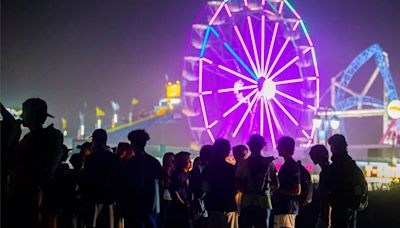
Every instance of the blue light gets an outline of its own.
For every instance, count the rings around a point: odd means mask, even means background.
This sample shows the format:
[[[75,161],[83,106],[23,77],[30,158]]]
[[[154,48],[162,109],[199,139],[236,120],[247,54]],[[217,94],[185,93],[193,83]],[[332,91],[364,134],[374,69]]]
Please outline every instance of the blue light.
[[[229,51],[236,59],[247,71],[254,79],[258,81],[259,80],[258,78],[243,61],[231,47],[225,42],[224,41],[224,45]]]
[[[219,33],[212,27],[210,25],[209,27],[215,36],[218,38],[220,37]]]
[[[209,37],[210,29],[212,27],[207,27],[205,36],[203,41],[202,48],[200,52],[200,57],[203,57],[204,55],[205,50],[207,42]]]

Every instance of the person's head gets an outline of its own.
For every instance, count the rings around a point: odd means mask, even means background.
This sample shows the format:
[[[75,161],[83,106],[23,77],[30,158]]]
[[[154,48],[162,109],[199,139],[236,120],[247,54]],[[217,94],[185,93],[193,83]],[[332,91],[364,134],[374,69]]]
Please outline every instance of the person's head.
[[[83,158],[81,154],[77,153],[73,154],[70,158],[69,161],[75,171],[79,172],[82,168],[83,164]]]
[[[200,150],[200,156],[201,162],[204,166],[205,165],[209,164],[213,157],[214,151],[214,147],[211,145],[204,145]]]
[[[314,164],[316,164],[323,165],[328,163],[329,158],[329,154],[327,149],[324,145],[318,144],[319,145],[314,145],[310,150],[310,157]]]
[[[295,140],[292,138],[287,136],[283,136],[278,140],[277,149],[279,153],[279,156],[286,158],[288,157],[292,157],[294,153],[295,145]]]
[[[132,157],[133,155],[132,147],[131,147],[129,143],[124,142],[120,142],[117,147],[116,152],[118,158],[123,159],[128,159]]]
[[[221,138],[216,140],[215,141],[213,145],[214,149],[214,158],[219,160],[223,159],[223,160],[229,155],[231,148],[230,142],[226,139]]]
[[[188,172],[192,168],[191,155],[189,152],[181,151],[175,155],[175,159],[176,169],[181,171]]]
[[[202,163],[200,157],[196,157],[193,162],[193,169],[198,168],[200,168],[200,166]]]
[[[162,161],[164,170],[170,169],[174,169],[175,167],[175,157],[174,153],[170,152],[168,152],[164,154],[163,159]]]
[[[128,134],[128,138],[131,143],[133,149],[135,153],[143,152],[145,147],[148,140],[150,140],[149,134],[143,129],[139,129],[137,130],[132,131]]]
[[[92,134],[92,146],[94,151],[99,150],[97,149],[102,149],[106,148],[107,140],[107,134],[105,130],[103,129],[96,129]]]
[[[244,145],[238,145],[234,147],[233,146],[232,151],[233,155],[235,159],[237,165],[240,161],[241,161],[245,159],[247,157],[248,151],[247,147]]]
[[[23,125],[29,128],[30,130],[35,129],[43,128],[43,124],[45,123],[47,117],[51,117],[53,118],[55,117],[47,113],[47,103],[43,100],[39,98],[30,98],[23,103],[22,108],[22,112],[21,116]]]
[[[92,143],[88,142],[84,142],[82,145],[78,145],[77,148],[80,149],[79,153],[82,157],[83,158],[87,158],[85,157],[92,153]]]
[[[249,140],[247,144],[248,145],[250,150],[253,155],[257,155],[261,154],[261,150],[266,146],[266,142],[263,136],[262,136],[258,134],[254,134],[252,135],[251,135]]]
[[[332,154],[346,154],[347,152],[347,147],[348,145],[346,140],[344,136],[340,134],[335,134],[329,138],[328,141]]]

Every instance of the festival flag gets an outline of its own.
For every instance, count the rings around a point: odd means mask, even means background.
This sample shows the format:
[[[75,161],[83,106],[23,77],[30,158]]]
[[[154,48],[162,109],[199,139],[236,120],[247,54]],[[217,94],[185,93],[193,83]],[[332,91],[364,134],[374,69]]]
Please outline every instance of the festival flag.
[[[98,117],[106,115],[105,114],[105,112],[103,110],[96,106],[96,116]]]
[[[139,103],[138,99],[134,98],[132,98],[131,103],[132,107],[133,106]]]
[[[118,112],[120,108],[120,107],[119,103],[112,101],[111,100],[111,104],[114,112]]]
[[[62,117],[61,120],[62,125],[62,129],[66,129],[67,127],[67,122],[66,118]]]

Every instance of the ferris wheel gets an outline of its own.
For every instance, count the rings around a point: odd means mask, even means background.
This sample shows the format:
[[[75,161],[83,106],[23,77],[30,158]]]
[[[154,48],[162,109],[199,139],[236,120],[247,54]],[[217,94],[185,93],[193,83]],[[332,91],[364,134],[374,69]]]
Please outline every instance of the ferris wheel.
[[[288,0],[281,0],[232,0],[230,1],[209,1],[192,26],[185,54],[182,74],[183,80],[183,98],[184,104],[183,113],[186,115],[195,140],[200,143],[212,142],[217,138],[223,137],[238,143],[245,143],[251,133],[258,133],[264,136],[275,149],[277,140],[282,134],[305,139],[305,142],[311,142],[314,132],[311,122],[312,116],[319,107],[319,74],[314,46],[303,20]]]

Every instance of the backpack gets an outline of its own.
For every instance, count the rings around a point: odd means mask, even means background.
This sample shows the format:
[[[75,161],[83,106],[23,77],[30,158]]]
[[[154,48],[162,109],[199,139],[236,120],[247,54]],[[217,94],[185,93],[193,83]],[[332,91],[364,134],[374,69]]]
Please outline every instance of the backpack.
[[[313,190],[313,184],[311,178],[311,176],[307,169],[302,165],[300,161],[299,161],[297,162],[300,170],[301,192],[299,196],[298,197],[298,201],[301,206],[304,206],[312,202]]]
[[[354,210],[361,211],[365,209],[368,205],[368,185],[365,178],[363,173],[360,169],[356,164],[354,160],[352,163],[352,167],[351,174],[353,186],[352,189],[353,189],[351,197],[352,199],[350,208]]]

